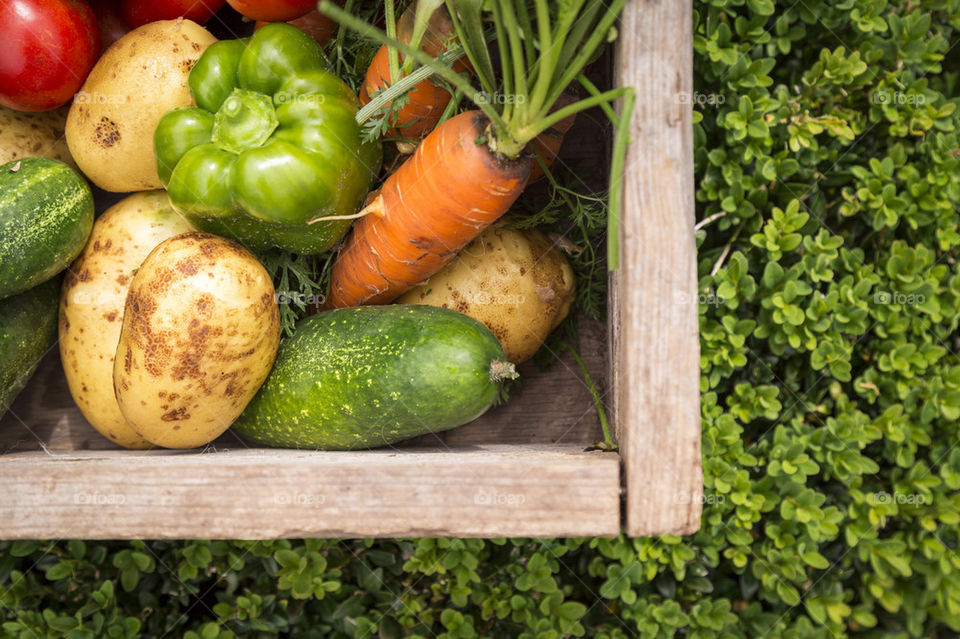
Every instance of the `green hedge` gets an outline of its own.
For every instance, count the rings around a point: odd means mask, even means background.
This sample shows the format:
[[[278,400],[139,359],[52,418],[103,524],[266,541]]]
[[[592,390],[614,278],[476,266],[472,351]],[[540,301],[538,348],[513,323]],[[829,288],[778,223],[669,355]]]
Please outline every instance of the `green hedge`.
[[[960,197],[956,99],[960,2],[863,0],[716,0],[695,3],[696,93],[685,98],[694,104],[701,302],[703,452],[706,486],[702,531],[688,538],[497,542],[476,540],[245,542],[0,542],[0,615],[3,637],[270,636],[554,637],[569,635],[668,637],[956,637],[960,631],[960,493],[958,318],[957,209]]]

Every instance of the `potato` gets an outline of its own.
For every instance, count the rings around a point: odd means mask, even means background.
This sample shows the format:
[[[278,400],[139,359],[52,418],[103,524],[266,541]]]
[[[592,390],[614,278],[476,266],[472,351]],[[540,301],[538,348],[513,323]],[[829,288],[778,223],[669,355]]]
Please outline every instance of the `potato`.
[[[173,210],[165,191],[152,191],[129,196],[109,209],[97,219],[86,247],[68,271],[63,284],[60,304],[59,337],[61,357],[71,395],[86,419],[104,436],[124,447],[138,449],[148,448],[152,445],[133,431],[121,413],[114,393],[113,382],[114,357],[119,339],[128,289],[133,275],[153,248],[170,237],[195,229]]]
[[[457,310],[485,324],[497,336],[510,362],[519,363],[532,357],[552,330],[567,316],[575,294],[574,274],[563,253],[542,233],[534,229],[526,230],[491,227],[465,247],[453,261],[423,284],[402,295],[396,302],[406,304],[425,304]]]
[[[64,136],[67,113],[66,107],[44,112],[29,113],[16,111],[0,106],[0,165],[18,159],[29,157],[43,157],[62,161],[73,168],[77,168],[69,152]]]
[[[193,448],[207,444],[226,430],[239,415],[267,377],[276,355],[280,336],[279,311],[271,278],[255,256],[234,242],[206,233],[192,232],[167,239],[147,257],[131,282],[114,367],[114,386],[121,411],[136,433],[154,444],[169,448]]]
[[[120,192],[141,191],[161,188],[153,148],[153,134],[159,119],[172,108],[194,105],[187,83],[188,74],[204,50],[217,39],[191,20],[179,19],[149,23],[126,34],[106,51],[94,67],[76,96],[69,112],[66,129],[67,142],[78,167],[96,184],[107,191]]]

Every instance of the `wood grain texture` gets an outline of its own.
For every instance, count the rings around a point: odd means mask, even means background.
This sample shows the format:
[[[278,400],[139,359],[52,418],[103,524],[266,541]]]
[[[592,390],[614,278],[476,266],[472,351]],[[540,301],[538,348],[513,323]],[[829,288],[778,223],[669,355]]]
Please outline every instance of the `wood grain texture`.
[[[157,538],[238,538],[410,536],[614,536],[620,531],[619,460],[615,453],[581,452],[580,447],[540,445],[390,450],[328,453],[262,449],[209,452],[183,451],[79,451],[55,454],[37,451],[0,455],[0,538],[65,538],[108,539]]]
[[[615,418],[625,469],[626,491],[626,532],[633,536],[692,533],[700,527],[702,476],[700,451],[698,306],[694,230],[693,148],[690,99],[692,92],[692,8],[689,0],[631,0],[624,10],[619,47],[615,74],[617,86],[635,86],[638,98],[631,126],[632,143],[627,154],[621,234],[621,267],[611,278],[611,360]]]

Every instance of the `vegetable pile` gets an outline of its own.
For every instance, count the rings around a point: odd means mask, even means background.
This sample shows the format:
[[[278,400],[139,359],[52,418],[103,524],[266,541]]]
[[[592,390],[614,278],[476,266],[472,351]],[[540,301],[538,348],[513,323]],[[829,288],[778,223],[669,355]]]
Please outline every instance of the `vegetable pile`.
[[[623,2],[412,2],[405,6],[320,3],[231,1],[86,3],[79,0],[14,0],[0,9],[0,28],[17,34],[21,53],[33,46],[17,7],[87,35],[48,52],[46,75],[33,74],[0,52],[0,102],[15,134],[1,136],[0,197],[0,304],[14,309],[0,317],[21,345],[19,353],[1,353],[19,373],[0,390],[5,411],[51,338],[47,322],[30,325],[16,309],[38,304],[63,270],[58,320],[60,352],[70,392],[89,423],[114,443],[127,448],[194,448],[208,444],[228,429],[251,442],[272,446],[336,450],[382,446],[468,423],[506,397],[507,385],[548,340],[571,341],[577,314],[601,315],[604,231],[616,234],[616,205],[555,159],[576,114],[593,107],[615,135],[611,180],[617,183],[634,96],[631,88],[602,91],[586,74],[613,36]],[[84,176],[101,192],[128,194],[94,220],[93,194]],[[45,131],[63,121],[68,153]],[[623,98],[619,116],[610,107]]]

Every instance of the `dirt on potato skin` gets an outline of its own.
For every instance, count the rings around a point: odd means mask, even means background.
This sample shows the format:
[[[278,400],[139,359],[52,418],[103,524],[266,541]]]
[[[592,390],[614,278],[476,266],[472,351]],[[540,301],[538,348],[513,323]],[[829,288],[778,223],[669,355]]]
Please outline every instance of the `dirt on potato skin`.
[[[199,446],[216,437],[238,416],[266,378],[278,349],[280,333],[279,312],[270,277],[253,255],[234,242],[207,233],[191,232],[169,239],[154,250],[135,275],[128,294],[118,353],[124,356],[116,363],[115,378],[121,408],[138,434],[159,445],[176,448]],[[146,396],[144,406],[136,406],[135,397]]]

